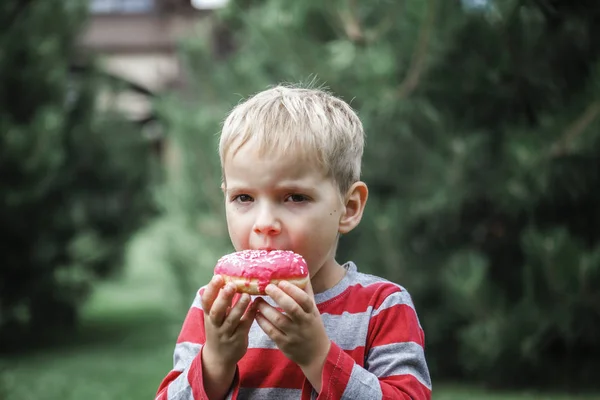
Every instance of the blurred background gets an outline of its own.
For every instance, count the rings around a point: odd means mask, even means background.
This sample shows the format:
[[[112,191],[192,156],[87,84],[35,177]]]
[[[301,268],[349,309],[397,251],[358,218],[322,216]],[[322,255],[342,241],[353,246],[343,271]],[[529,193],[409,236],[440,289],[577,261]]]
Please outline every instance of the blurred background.
[[[426,336],[434,399],[600,399],[600,135],[600,4],[593,0],[119,0],[2,0],[0,10],[0,399],[150,399],[171,367],[174,343],[195,291],[209,279],[216,260],[231,249],[223,217],[217,145],[220,124],[231,107],[250,94],[283,81],[324,86],[353,105],[363,121],[368,138],[363,171],[371,192],[365,217],[357,230],[342,238],[338,261],[354,260],[363,271],[376,273],[405,286],[412,293]]]

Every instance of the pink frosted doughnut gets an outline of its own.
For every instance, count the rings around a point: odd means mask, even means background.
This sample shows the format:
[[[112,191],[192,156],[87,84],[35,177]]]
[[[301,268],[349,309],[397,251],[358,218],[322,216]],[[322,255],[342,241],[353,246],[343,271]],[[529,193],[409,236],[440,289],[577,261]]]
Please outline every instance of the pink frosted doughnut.
[[[303,289],[308,282],[308,270],[306,262],[302,256],[291,251],[275,250],[271,251],[261,250],[245,250],[225,255],[219,259],[215,268],[214,273],[222,276],[226,283],[232,282],[236,287],[237,292],[255,295],[264,295],[266,286],[270,283],[277,284],[281,281],[286,281]]]

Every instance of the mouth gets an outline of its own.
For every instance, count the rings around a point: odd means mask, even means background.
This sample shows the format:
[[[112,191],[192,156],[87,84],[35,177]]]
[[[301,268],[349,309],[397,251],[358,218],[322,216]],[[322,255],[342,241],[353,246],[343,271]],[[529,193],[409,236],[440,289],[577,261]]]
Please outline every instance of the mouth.
[[[291,250],[287,247],[276,247],[264,246],[262,247],[257,247],[256,250],[269,252],[278,251],[284,251]]]

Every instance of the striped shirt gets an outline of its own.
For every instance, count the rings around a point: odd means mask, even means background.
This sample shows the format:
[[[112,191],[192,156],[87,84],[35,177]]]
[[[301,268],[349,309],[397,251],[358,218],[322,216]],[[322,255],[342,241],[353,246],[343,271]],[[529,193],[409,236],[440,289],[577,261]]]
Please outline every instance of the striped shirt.
[[[355,264],[350,262],[343,266],[348,270],[343,279],[333,288],[314,296],[328,335],[332,342],[322,371],[322,388],[319,394],[315,392],[299,367],[284,355],[254,321],[249,334],[249,343],[247,352],[239,362],[233,384],[227,399],[366,399],[431,399],[431,381],[424,353],[424,333],[421,327],[410,295],[403,287],[378,277],[358,272]],[[201,353],[202,346],[205,341],[203,314],[200,301],[201,288],[184,322],[174,350],[174,367],[161,383],[155,400],[194,400],[207,399],[203,387]],[[269,297],[264,299],[274,305]]]

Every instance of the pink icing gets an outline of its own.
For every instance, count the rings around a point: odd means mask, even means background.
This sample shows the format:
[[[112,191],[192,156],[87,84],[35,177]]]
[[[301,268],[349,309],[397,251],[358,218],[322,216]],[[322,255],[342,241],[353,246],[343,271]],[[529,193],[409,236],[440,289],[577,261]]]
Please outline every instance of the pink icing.
[[[264,291],[264,289],[272,279],[279,279],[302,278],[308,276],[308,270],[306,262],[302,256],[291,251],[277,250],[270,251],[262,250],[245,250],[225,255],[219,259],[214,270],[215,274],[220,274],[249,279],[258,279],[259,290]]]

